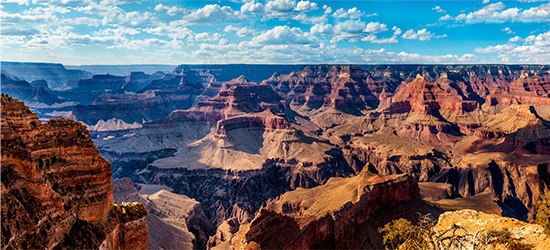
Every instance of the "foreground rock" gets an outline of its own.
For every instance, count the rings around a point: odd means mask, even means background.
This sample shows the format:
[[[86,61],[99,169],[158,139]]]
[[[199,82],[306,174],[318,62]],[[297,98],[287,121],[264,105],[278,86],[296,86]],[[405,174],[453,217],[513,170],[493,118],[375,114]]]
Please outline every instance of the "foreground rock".
[[[365,172],[350,178],[332,178],[324,185],[310,189],[299,189],[286,193],[271,201],[258,213],[251,223],[242,226],[230,242],[233,249],[239,249],[256,246],[267,249],[374,249],[383,248],[381,237],[377,232],[377,228],[393,219],[421,211],[428,212],[428,207],[423,204],[420,198],[419,188],[414,178],[407,175],[382,176]]]
[[[110,163],[99,155],[99,150],[93,143],[90,136],[83,125],[66,119],[53,119],[44,124],[40,123],[37,116],[28,109],[23,103],[8,96],[2,95],[1,137],[2,141],[1,183],[2,215],[2,248],[7,249],[48,249],[57,248],[80,249],[147,249],[147,229],[145,207],[139,203],[125,203],[113,205]]]
[[[491,232],[508,232],[499,235],[498,241],[505,241],[501,243],[493,244],[494,249],[548,249],[550,242],[550,235],[545,234],[542,226],[528,223],[511,218],[503,217],[497,215],[484,213],[473,210],[459,210],[461,211],[447,212],[441,214],[437,223],[434,227],[434,231],[438,232],[444,238],[454,235],[462,237],[461,241],[462,245],[461,248],[457,246],[451,246],[446,249],[473,249],[472,244],[474,241],[476,245],[488,244],[483,241],[491,241],[491,238],[484,239],[486,235],[491,235]],[[527,248],[518,248],[522,245]],[[448,243],[443,240],[442,244]],[[448,230],[454,228],[458,230]]]

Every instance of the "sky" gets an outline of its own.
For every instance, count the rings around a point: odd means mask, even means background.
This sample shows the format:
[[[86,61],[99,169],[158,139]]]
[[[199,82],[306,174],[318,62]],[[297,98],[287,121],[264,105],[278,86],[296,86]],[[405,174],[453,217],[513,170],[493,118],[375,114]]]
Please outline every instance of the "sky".
[[[130,0],[1,0],[0,10],[1,26],[1,61],[54,62],[67,65],[114,64],[229,64],[233,63],[262,64],[460,64],[488,63],[509,64],[550,64],[550,2],[546,0],[519,0],[515,1],[473,0],[452,1],[378,0],[335,1],[295,0],[168,1],[156,0],[134,1]]]

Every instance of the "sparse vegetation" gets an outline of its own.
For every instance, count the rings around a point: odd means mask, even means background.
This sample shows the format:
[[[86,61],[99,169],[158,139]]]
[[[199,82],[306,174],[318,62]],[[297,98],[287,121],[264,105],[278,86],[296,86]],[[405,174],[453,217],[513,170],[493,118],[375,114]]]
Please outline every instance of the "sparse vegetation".
[[[403,218],[397,219],[390,222],[378,230],[383,236],[383,241],[386,249],[434,249],[438,250],[449,249],[477,249],[481,250],[490,249],[506,249],[523,250],[532,249],[533,245],[526,244],[521,242],[522,238],[514,238],[508,230],[497,230],[491,229],[487,230],[483,229],[473,232],[467,228],[453,223],[449,228],[442,232],[438,232],[434,229],[435,221],[429,214],[420,216],[417,225],[408,220]]]
[[[434,232],[432,228],[435,224],[435,220],[428,214],[426,215],[421,215],[416,225],[406,219],[402,218],[392,221],[384,226],[385,227],[379,229],[379,232],[383,234],[383,239],[386,249],[433,249],[433,244],[432,237]]]
[[[550,234],[550,192],[548,193],[547,193],[545,197],[538,202],[538,208],[533,222],[540,225],[544,227],[545,231],[545,233]]]

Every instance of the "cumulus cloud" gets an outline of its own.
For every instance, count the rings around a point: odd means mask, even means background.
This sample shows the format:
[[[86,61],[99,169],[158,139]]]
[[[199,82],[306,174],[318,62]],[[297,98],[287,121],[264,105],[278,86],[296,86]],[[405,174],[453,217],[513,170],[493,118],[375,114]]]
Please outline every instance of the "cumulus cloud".
[[[262,3],[256,2],[254,0],[244,3],[241,7],[241,12],[260,13],[262,13],[264,10],[264,6]]]
[[[451,15],[447,14],[439,18],[440,21],[443,21],[452,20],[453,18]]]
[[[506,27],[501,30],[502,31],[508,34],[515,34],[515,32],[508,27]]]
[[[380,38],[382,39],[377,38],[377,36],[373,34],[371,34],[367,36],[360,39],[362,40],[360,41],[373,43],[380,44],[397,43],[398,41],[396,36],[395,35],[389,38]]]
[[[544,4],[524,10],[516,7],[512,8],[505,8],[505,4],[502,2],[498,2],[482,6],[484,7],[476,11],[465,14],[464,13],[457,16],[454,19],[459,22],[470,23],[493,23],[516,22],[530,22],[537,23],[550,21],[550,3]]]
[[[383,32],[388,30],[387,25],[382,23],[376,22],[369,22],[366,26],[364,30],[365,32],[372,33],[378,33]]]
[[[265,4],[264,12],[267,16],[276,17],[289,17],[293,12],[296,4],[294,0],[271,0]]]
[[[342,8],[339,9],[334,12],[333,15],[334,18],[345,19],[343,18],[357,19],[364,15],[363,14],[360,10],[355,7],[348,9],[347,11]]]
[[[29,5],[29,0],[5,0],[2,2],[9,3],[17,3],[19,5]]]
[[[324,14],[328,14],[332,13],[332,9],[331,7],[327,5],[323,5],[324,13]]]
[[[531,35],[524,38],[516,37],[509,39],[508,43],[493,45],[482,48],[476,48],[475,51],[479,53],[497,53],[502,62],[508,62],[512,59],[521,63],[547,63],[550,59],[550,31],[545,32],[537,35]]]
[[[446,11],[444,10],[439,6],[436,6],[431,9],[437,12],[442,13]]]
[[[315,42],[317,39],[308,32],[304,32],[299,28],[291,28],[285,25],[286,26],[277,26],[272,29],[268,30],[257,36],[252,39],[252,42],[256,44],[310,44]]]
[[[229,25],[224,28],[224,32],[229,33],[234,33],[238,36],[240,37],[251,36],[256,34],[256,32],[255,30],[244,27],[240,28],[235,27],[231,25]]]
[[[186,11],[186,9],[181,7],[175,6],[168,6],[161,4],[159,4],[155,6],[154,10],[158,12],[166,12],[168,15],[173,16],[180,14],[184,14]]]
[[[518,36],[516,36],[514,37],[509,39],[509,42],[514,43],[514,42],[518,42],[522,40],[522,38]]]
[[[402,36],[403,39],[416,40],[423,41],[427,41],[436,36],[425,28],[424,28],[417,31],[415,31],[412,29],[407,30]]]
[[[329,24],[317,23],[319,24],[316,24],[310,28],[310,32],[313,34],[333,34],[334,30],[334,29],[333,25]]]
[[[243,21],[246,17],[242,13],[238,11],[234,11],[231,7],[227,6],[222,7],[216,4],[208,4],[203,7],[196,10],[183,17],[183,20],[187,21],[190,23],[208,23],[231,22],[238,22]]]
[[[304,12],[308,12],[313,11],[318,9],[317,4],[318,3],[307,1],[309,0],[301,0],[301,1],[297,3],[295,8],[293,9],[296,11]]]
[[[398,26],[393,26],[392,29],[393,32],[394,30],[394,35],[401,35],[402,33],[402,32],[401,28],[396,27]]]

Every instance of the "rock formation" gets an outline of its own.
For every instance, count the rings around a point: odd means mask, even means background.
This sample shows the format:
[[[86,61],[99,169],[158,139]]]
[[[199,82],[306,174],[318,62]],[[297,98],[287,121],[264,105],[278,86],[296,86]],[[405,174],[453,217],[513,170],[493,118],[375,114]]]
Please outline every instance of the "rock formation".
[[[381,238],[377,233],[377,228],[392,219],[406,215],[426,208],[421,201],[418,185],[414,179],[406,175],[383,176],[369,173],[365,171],[355,177],[345,178],[332,178],[324,185],[309,189],[299,189],[288,192],[267,203],[250,223],[243,225],[230,241],[233,249],[240,249],[248,247],[257,247],[268,249],[370,249],[381,248]]]
[[[6,95],[2,95],[1,133],[2,137],[2,189],[2,247],[27,249],[54,248],[147,249],[147,237],[146,211],[142,204],[136,203],[113,204],[110,163],[99,155],[99,150],[93,143],[90,136],[83,125],[66,119],[53,119],[43,124],[38,119],[23,103]]]
[[[442,238],[450,236],[454,233],[457,236],[463,236],[462,247],[453,246],[446,249],[459,249],[472,248],[473,241],[478,245],[487,244],[483,241],[488,241],[495,240],[499,243],[494,244],[493,249],[519,249],[520,244],[524,246],[524,249],[547,249],[550,242],[550,235],[545,234],[542,226],[528,223],[511,218],[503,217],[497,215],[484,213],[473,210],[459,210],[461,211],[447,212],[441,214],[436,225],[434,227],[435,231],[440,233]],[[505,238],[504,234],[494,234],[494,232],[507,232],[509,240]],[[485,235],[491,235],[492,231],[495,239],[491,239]],[[518,248],[515,248],[511,243],[515,241]],[[453,231],[453,227],[458,229]],[[474,241],[474,235],[476,236]]]
[[[116,202],[122,202],[129,201],[140,202],[144,204],[148,212],[147,221],[149,229],[149,240],[148,249],[201,249],[205,247],[208,237],[214,233],[214,227],[205,215],[197,201],[186,196],[175,194],[167,190],[169,188],[165,186],[146,185],[140,189],[139,193],[134,184],[129,178],[123,178],[113,180],[114,198]]]

